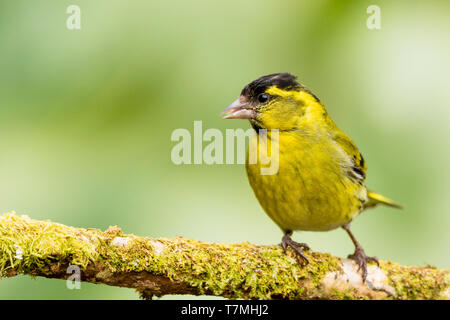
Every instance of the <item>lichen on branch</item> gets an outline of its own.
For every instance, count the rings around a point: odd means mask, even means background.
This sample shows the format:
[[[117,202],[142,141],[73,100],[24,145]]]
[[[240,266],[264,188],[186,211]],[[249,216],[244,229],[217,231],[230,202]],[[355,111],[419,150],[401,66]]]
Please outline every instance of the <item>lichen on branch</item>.
[[[363,283],[354,261],[338,258],[325,253],[305,252],[311,263],[302,267],[290,251],[287,256],[279,246],[259,246],[247,242],[236,244],[210,243],[179,237],[173,239],[140,237],[130,234],[123,234],[119,227],[111,227],[104,231],[70,227],[48,221],[39,221],[11,213],[0,216],[0,277],[10,277],[21,274],[51,278],[68,279],[67,268],[72,264],[81,268],[81,281],[138,289],[143,298],[173,294],[212,295],[235,299],[239,298],[248,299],[450,299],[450,270],[441,270],[431,267],[402,266],[392,262],[380,261],[380,266],[370,265],[368,269],[368,281]]]

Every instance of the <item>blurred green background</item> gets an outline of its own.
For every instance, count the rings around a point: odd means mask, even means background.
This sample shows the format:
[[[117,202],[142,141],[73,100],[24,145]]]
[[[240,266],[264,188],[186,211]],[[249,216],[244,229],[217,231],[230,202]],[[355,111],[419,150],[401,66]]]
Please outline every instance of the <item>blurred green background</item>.
[[[20,1],[1,1],[0,10],[0,211],[26,214],[35,219],[49,219],[71,226],[103,228],[117,224],[126,233],[156,237],[190,237],[210,242],[234,242],[249,241],[259,244],[280,243],[281,232],[260,207],[249,185],[242,165],[174,165],[170,159],[172,131],[177,128],[193,129],[193,120],[203,120],[203,128],[249,128],[248,122],[234,120],[221,121],[219,112],[237,97],[244,85],[264,74],[287,71],[299,76],[299,80],[319,96],[338,125],[356,142],[368,164],[367,185],[405,205],[404,211],[380,208],[366,212],[352,223],[354,232],[368,254],[405,264],[421,265],[428,264],[450,269],[450,197],[449,144],[450,100],[450,2],[438,1],[204,1]],[[132,290],[82,283],[82,290],[67,290],[64,281],[19,277],[0,280],[0,299],[135,299],[139,296]],[[353,251],[353,244],[342,229],[324,233],[296,233],[294,239],[310,244],[313,249],[344,257]],[[381,7],[381,30],[368,30],[366,9],[371,3]],[[68,30],[66,9],[72,3],[81,7],[81,30]]]

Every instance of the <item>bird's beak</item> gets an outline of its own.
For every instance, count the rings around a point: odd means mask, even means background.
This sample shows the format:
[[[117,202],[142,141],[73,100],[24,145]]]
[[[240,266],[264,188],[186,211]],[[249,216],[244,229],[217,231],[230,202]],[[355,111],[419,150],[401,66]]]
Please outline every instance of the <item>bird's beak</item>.
[[[225,108],[221,114],[224,114],[223,119],[251,119],[255,117],[256,113],[255,109],[250,106],[247,100],[244,96],[241,96],[237,99],[231,104],[226,108]]]

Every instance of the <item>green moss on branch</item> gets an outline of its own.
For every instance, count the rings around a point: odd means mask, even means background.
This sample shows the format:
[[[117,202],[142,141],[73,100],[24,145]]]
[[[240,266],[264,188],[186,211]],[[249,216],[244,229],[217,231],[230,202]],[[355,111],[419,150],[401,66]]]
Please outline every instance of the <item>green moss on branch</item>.
[[[66,273],[68,265],[77,265],[82,269],[82,281],[137,289],[144,298],[169,294],[215,295],[230,298],[259,299],[449,299],[450,271],[427,267],[409,267],[382,261],[379,268],[373,265],[369,267],[368,284],[363,284],[353,262],[322,253],[306,252],[311,263],[302,268],[292,255],[285,255],[279,246],[258,246],[247,242],[238,244],[211,244],[180,237],[173,239],[160,238],[156,239],[123,234],[119,228],[111,227],[104,232],[96,229],[74,228],[47,221],[39,221],[11,213],[0,216],[0,277],[10,277],[19,274],[65,279],[71,275]]]

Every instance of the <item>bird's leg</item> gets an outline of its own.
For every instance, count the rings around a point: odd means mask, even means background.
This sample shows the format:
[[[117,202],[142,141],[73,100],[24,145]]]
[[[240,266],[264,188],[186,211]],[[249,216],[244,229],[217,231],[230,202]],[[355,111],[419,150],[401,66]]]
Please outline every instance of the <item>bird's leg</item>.
[[[367,277],[367,263],[370,262],[375,262],[378,266],[379,264],[379,260],[375,257],[367,257],[364,251],[360,245],[351,232],[349,226],[349,224],[345,224],[342,228],[347,232],[355,246],[355,250],[354,254],[349,255],[348,257],[356,262],[358,266],[358,271],[362,269],[362,274],[363,282],[365,282]]]
[[[309,262],[308,258],[305,256],[302,249],[306,249],[308,250],[310,249],[308,245],[304,243],[298,243],[291,239],[292,231],[286,231],[282,239],[281,245],[285,253],[286,253],[287,247],[291,247],[298,257],[299,257],[303,260],[305,264],[308,264]]]

